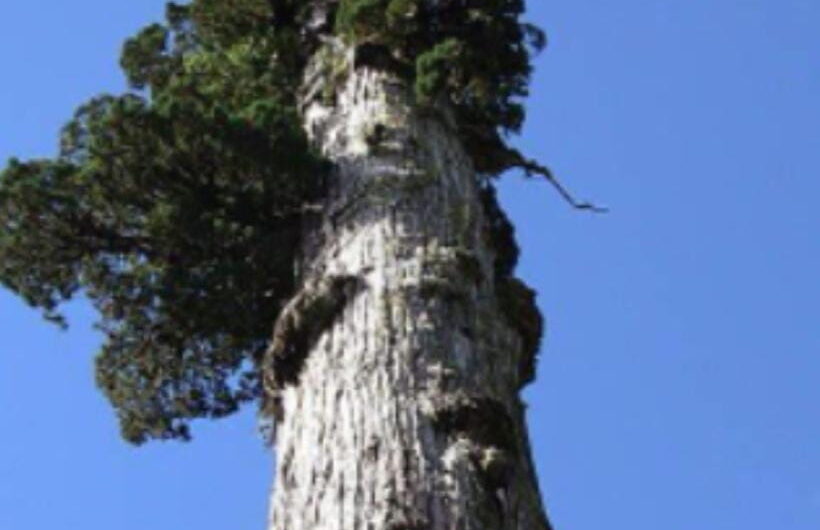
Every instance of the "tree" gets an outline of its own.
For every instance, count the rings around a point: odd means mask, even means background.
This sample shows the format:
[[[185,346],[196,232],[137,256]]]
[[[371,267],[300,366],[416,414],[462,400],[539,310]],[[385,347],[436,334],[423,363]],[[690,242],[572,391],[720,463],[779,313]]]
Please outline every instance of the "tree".
[[[95,303],[106,340],[96,360],[97,382],[118,415],[124,439],[137,444],[153,439],[189,439],[191,419],[229,415],[245,402],[256,402],[267,421],[276,427],[277,485],[272,502],[271,529],[548,528],[533,472],[519,390],[532,379],[543,324],[531,290],[513,276],[518,251],[512,228],[496,201],[493,179],[512,167],[548,178],[579,209],[593,206],[574,202],[543,166],[524,157],[505,140],[523,124],[531,54],[544,46],[543,32],[521,21],[524,0],[193,0],[189,5],[168,4],[165,24],[150,25],[124,44],[121,63],[133,90],[123,95],[101,95],[79,108],[62,132],[58,158],[10,162],[0,178],[0,281],[62,326],[59,305],[81,291]]]

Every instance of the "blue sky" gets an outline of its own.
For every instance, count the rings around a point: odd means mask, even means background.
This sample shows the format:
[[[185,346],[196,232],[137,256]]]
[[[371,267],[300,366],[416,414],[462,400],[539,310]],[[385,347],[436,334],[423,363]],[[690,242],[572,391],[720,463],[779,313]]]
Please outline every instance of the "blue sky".
[[[502,183],[502,198],[515,221],[524,252],[519,271],[538,291],[549,325],[536,383],[526,391],[534,449],[543,493],[557,530],[628,529],[632,530],[751,529],[815,530],[820,527],[820,280],[820,215],[818,208],[820,161],[820,3],[806,0],[575,1],[531,0],[530,18],[547,28],[552,44],[538,60],[527,126],[517,144],[547,163],[579,195],[610,206],[606,217],[570,212],[544,184],[507,177]],[[0,295],[0,529],[37,530],[55,525],[93,530],[263,529],[273,461],[254,433],[253,414],[197,427],[192,445],[156,444],[135,450],[119,440],[111,410],[94,388],[91,361],[98,339],[90,327],[94,317],[82,303],[70,306],[71,330],[59,333],[5,291]],[[163,1],[126,2],[34,0],[3,3],[0,13],[0,159],[53,154],[57,131],[76,105],[95,93],[123,88],[116,60],[121,40],[162,12]]]

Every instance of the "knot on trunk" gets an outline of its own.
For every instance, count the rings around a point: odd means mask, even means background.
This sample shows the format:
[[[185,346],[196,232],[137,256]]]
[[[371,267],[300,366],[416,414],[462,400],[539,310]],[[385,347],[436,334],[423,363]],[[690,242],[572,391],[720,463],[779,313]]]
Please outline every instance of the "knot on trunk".
[[[433,423],[435,429],[451,438],[451,458],[468,462],[476,472],[475,478],[486,495],[488,512],[494,517],[504,517],[507,512],[507,491],[516,474],[519,451],[517,426],[503,402],[492,397],[455,395],[444,399],[435,409]]]
[[[353,65],[355,69],[362,68],[368,68],[393,74],[402,79],[411,79],[415,70],[407,62],[397,59],[389,47],[371,42],[365,42],[356,46],[354,50],[354,58]]]
[[[465,437],[478,446],[486,448],[492,447],[511,454],[517,453],[517,432],[515,422],[502,401],[486,396],[449,395],[434,405],[433,418],[433,426],[438,431],[453,437]]]
[[[350,275],[335,275],[306,282],[303,288],[289,301],[281,312],[274,326],[272,338],[264,358],[264,381],[267,397],[275,408],[278,393],[284,386],[296,382],[309,351],[321,334],[336,320],[350,300],[363,288],[363,282],[359,277]],[[273,415],[278,416],[274,408]]]
[[[508,323],[519,335],[521,342],[521,348],[519,362],[519,383],[522,387],[532,382],[535,378],[536,373],[537,355],[542,338],[544,327],[543,318],[536,304],[536,292],[530,288],[522,281],[516,278],[505,278],[496,283],[496,295],[501,311]]]

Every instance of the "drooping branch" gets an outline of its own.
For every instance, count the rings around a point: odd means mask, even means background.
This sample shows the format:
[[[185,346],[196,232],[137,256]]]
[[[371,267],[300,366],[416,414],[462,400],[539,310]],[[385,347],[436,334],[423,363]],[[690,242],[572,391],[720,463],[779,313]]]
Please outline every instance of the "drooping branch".
[[[527,177],[540,176],[544,178],[572,208],[579,210],[585,210],[597,213],[608,213],[608,208],[595,205],[594,203],[581,201],[577,200],[573,194],[557,179],[549,168],[531,159],[527,159],[517,151],[513,151],[509,154],[513,157],[509,167],[521,169]]]

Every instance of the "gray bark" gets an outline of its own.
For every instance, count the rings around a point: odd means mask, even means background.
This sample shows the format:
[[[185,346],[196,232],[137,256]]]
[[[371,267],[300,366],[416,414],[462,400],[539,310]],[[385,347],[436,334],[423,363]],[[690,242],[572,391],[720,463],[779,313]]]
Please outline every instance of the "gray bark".
[[[494,279],[494,251],[480,202],[477,178],[442,106],[434,112],[415,103],[409,89],[391,74],[356,66],[353,51],[328,47],[314,61],[306,81],[303,114],[308,133],[336,165],[325,209],[305,229],[304,288],[281,317],[270,356],[272,374],[267,383],[278,419],[275,438],[277,469],[268,528],[278,530],[538,530],[549,529],[535,478],[519,390],[529,377],[521,367],[533,353],[502,302],[503,283]],[[518,285],[519,301],[533,306],[529,291]]]

